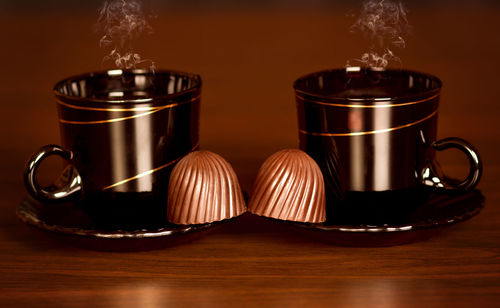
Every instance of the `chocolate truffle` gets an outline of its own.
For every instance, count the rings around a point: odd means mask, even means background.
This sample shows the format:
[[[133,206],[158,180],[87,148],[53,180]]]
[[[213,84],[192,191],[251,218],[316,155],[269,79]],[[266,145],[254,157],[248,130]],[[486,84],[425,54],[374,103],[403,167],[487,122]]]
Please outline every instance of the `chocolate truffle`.
[[[314,160],[304,152],[296,149],[287,149],[276,153],[271,156],[264,162],[259,171],[254,186],[253,192],[249,204],[249,211],[258,215],[283,220],[313,223],[318,223],[326,221],[326,212],[324,182],[322,174],[320,169]]]
[[[243,214],[246,210],[244,198],[236,175],[230,164],[217,154],[207,151],[195,151],[187,155],[180,160],[174,168],[171,174],[168,190],[168,196],[167,215],[168,221],[177,224],[200,224],[213,222],[231,218]]]

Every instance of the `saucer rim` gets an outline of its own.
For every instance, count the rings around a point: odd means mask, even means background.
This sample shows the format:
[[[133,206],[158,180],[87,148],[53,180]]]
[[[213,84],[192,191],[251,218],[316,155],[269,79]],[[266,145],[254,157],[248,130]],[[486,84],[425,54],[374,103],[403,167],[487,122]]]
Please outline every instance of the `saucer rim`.
[[[16,216],[23,222],[44,231],[48,231],[54,233],[82,237],[87,238],[119,240],[130,239],[139,239],[167,237],[201,231],[214,227],[218,222],[214,222],[202,224],[184,225],[178,225],[167,222],[171,227],[154,228],[150,229],[146,228],[133,230],[124,230],[120,229],[112,230],[87,229],[75,227],[68,227],[52,224],[48,224],[27,209],[25,204],[23,203],[32,201],[39,202],[29,197],[25,197],[16,207]]]
[[[468,193],[475,193],[479,199],[475,204],[475,206],[468,209],[460,215],[456,215],[437,220],[428,220],[428,222],[423,220],[413,223],[409,223],[397,225],[397,224],[370,225],[366,224],[352,225],[347,225],[319,223],[286,222],[304,229],[320,231],[326,233],[338,233],[361,234],[370,234],[385,233],[383,234],[398,233],[413,232],[421,230],[427,230],[454,225],[468,220],[479,214],[484,208],[486,199],[480,190],[476,189]]]

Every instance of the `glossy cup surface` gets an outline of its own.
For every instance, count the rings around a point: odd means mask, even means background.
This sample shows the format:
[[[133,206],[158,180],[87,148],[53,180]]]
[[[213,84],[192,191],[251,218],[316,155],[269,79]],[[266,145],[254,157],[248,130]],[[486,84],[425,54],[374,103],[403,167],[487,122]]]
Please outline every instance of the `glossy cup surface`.
[[[175,71],[113,70],[71,77],[60,82],[54,87],[59,118],[62,148],[74,154],[67,164],[75,168],[81,177],[82,185],[82,194],[80,198],[88,203],[99,204],[99,211],[106,207],[121,210],[129,208],[135,211],[140,207],[142,211],[155,201],[165,208],[169,176],[174,164],[185,155],[198,147],[201,80],[199,76]],[[141,205],[144,200],[148,201]]]
[[[72,151],[75,156],[72,162],[82,177],[85,193],[106,191],[111,192],[154,192],[160,189],[166,189],[168,180],[167,168],[198,145],[198,131],[201,82],[199,76],[179,72],[163,71],[150,72],[141,70],[127,71],[116,70],[73,77],[59,82],[55,87],[62,144],[63,148]]]
[[[340,193],[345,191],[360,192],[379,192],[412,188],[421,184],[420,172],[425,168],[426,164],[434,159],[435,151],[431,146],[436,139],[438,109],[441,81],[436,77],[426,74],[404,70],[388,70],[379,72],[370,70],[346,71],[345,68],[314,73],[300,78],[294,84],[297,103],[299,128],[300,148],[315,158],[321,167],[328,185],[334,191]]]

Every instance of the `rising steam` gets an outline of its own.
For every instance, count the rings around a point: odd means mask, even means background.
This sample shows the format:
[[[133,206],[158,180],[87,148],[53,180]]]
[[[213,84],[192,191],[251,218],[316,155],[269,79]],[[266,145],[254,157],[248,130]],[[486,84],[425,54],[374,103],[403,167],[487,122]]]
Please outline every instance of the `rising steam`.
[[[138,64],[145,63],[150,63],[150,69],[154,70],[155,65],[153,61],[146,59],[142,59],[141,55],[134,50],[133,45],[134,41],[143,35],[152,33],[152,29],[143,11],[142,4],[140,0],[110,0],[105,2],[99,11],[98,30],[103,35],[99,43],[100,47],[109,50],[109,54],[103,58],[103,62],[109,61],[113,61],[116,67],[126,69],[135,68]]]
[[[363,3],[360,14],[355,22],[351,27],[351,31],[362,33],[370,43],[369,50],[361,55],[361,58],[356,60],[365,66],[374,69],[382,70],[387,67],[390,61],[400,62],[400,59],[393,52],[393,48],[405,48],[405,42],[404,37],[409,31],[409,25],[407,19],[407,11],[401,2],[386,0],[368,0]],[[351,66],[347,61],[347,67]]]

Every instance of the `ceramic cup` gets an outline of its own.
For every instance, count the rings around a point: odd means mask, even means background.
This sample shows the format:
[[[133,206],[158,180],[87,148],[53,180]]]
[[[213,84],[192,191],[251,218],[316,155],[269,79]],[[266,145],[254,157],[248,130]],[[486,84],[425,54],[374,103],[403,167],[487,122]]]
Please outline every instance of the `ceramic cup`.
[[[165,203],[169,177],[173,165],[185,155],[198,147],[201,82],[200,76],[181,72],[170,71],[122,70],[110,70],[71,77],[57,83],[54,88],[60,124],[61,146],[55,145],[44,146],[32,156],[25,168],[25,184],[28,191],[35,199],[45,202],[71,199],[88,203],[99,203],[101,208],[114,203],[117,208],[126,208],[125,203],[142,212],[148,206],[138,201],[149,200],[163,200],[162,206],[166,207]],[[64,173],[58,184],[48,188],[41,187],[36,180],[37,168],[45,158],[51,155],[58,155],[64,158],[66,166]]]
[[[399,191],[404,194],[430,186],[440,191],[471,191],[477,184],[481,176],[482,166],[478,153],[470,143],[460,138],[448,138],[436,141],[439,99],[442,83],[436,76],[405,70],[391,70],[379,71],[357,68],[348,68],[316,72],[299,78],[294,84],[297,105],[300,147],[315,159],[322,170],[328,188],[339,200],[352,193],[360,193],[364,196],[385,195],[395,196]],[[460,149],[468,158],[470,163],[470,170],[465,180],[453,181],[444,176],[435,158],[435,152],[450,148]]]

